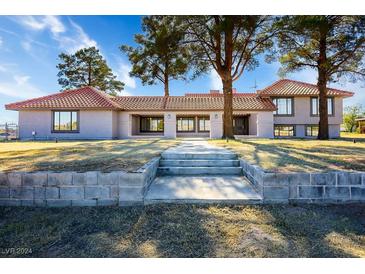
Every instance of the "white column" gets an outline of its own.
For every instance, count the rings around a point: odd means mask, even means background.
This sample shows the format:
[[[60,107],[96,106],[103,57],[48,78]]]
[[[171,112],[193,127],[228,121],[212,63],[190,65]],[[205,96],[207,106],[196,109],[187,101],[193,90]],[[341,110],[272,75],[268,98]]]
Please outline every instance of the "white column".
[[[222,112],[212,112],[214,113],[210,113],[210,138],[222,138],[223,134],[223,119]]]
[[[121,112],[120,114],[119,121],[119,137],[122,138],[130,138],[132,135],[132,115],[128,114],[130,113]]]
[[[273,138],[274,136],[273,132],[274,126],[273,116],[273,112],[258,112],[257,115],[257,136],[260,137],[269,138]]]
[[[170,113],[170,112],[164,114],[164,137],[171,138],[176,138],[176,114],[174,113]]]

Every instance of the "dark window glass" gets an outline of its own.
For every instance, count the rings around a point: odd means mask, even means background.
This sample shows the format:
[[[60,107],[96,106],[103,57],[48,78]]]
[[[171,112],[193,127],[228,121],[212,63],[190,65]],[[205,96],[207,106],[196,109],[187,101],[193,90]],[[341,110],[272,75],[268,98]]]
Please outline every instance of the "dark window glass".
[[[306,136],[311,136],[315,137],[318,136],[318,126],[314,125],[310,125],[312,126],[306,126]]]
[[[177,131],[184,132],[194,132],[194,118],[190,117],[182,117],[177,119]]]
[[[274,98],[272,102],[276,105],[277,109],[275,112],[276,115],[293,115],[293,98]]]
[[[319,115],[319,99],[316,97],[312,97],[311,100],[311,115]],[[328,99],[327,97],[328,114],[329,115],[333,115],[333,99],[334,98],[330,97]]]
[[[290,125],[275,125],[274,130],[274,136],[277,137],[286,137],[295,136],[294,131],[294,126]]]
[[[163,118],[157,117],[141,117],[140,123],[141,127],[140,126],[141,132],[163,132],[164,128],[164,122]]]
[[[201,131],[210,131],[210,119],[205,117],[199,117],[198,120],[198,130]]]
[[[53,131],[56,132],[77,132],[79,128],[78,119],[78,112],[76,111],[54,111],[53,114]]]

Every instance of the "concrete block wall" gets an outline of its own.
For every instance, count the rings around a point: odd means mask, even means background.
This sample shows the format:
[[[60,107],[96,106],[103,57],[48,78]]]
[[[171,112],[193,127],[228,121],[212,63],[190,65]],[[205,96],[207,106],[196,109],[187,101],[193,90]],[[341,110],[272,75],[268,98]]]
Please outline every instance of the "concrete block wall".
[[[342,172],[338,171],[319,173],[268,173],[259,167],[251,164],[241,158],[240,163],[243,169],[243,173],[249,180],[263,198],[264,203],[365,203],[365,172]]]
[[[0,205],[5,206],[48,206],[52,207],[75,206],[103,206],[116,205],[125,206],[133,204],[142,204],[145,193],[156,175],[157,168],[159,164],[159,158],[155,158],[134,173],[129,173],[121,171],[117,171],[106,173],[95,171],[81,173],[73,172],[40,172],[28,173],[22,172],[0,173]]]

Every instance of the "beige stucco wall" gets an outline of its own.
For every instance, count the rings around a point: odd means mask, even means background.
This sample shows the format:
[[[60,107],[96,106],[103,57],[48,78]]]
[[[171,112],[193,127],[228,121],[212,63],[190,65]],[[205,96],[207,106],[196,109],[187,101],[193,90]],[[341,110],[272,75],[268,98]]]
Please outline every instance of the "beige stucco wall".
[[[319,116],[310,116],[310,97],[294,97],[294,116],[287,117],[277,116],[274,115],[274,124],[287,124],[296,125],[296,137],[305,137],[305,125],[315,125],[319,123]],[[334,97],[334,115],[329,117],[329,125],[330,137],[335,138],[339,136],[340,132],[340,124],[342,123],[343,115],[343,97]]]
[[[79,133],[51,133],[52,123],[52,113],[49,109],[45,111],[19,111],[19,135],[21,139],[33,139],[32,132],[36,130],[36,137],[40,139],[56,138],[65,139],[113,139],[113,130],[115,135],[116,135],[117,120],[116,122],[117,115],[111,111],[80,111],[80,118],[79,125],[80,129]]]

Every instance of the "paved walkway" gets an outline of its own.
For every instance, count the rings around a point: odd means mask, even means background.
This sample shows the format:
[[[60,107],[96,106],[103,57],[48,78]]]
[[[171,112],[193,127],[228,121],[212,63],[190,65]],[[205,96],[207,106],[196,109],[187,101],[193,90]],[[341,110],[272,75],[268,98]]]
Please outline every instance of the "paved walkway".
[[[162,154],[187,154],[191,153],[196,154],[214,154],[216,153],[221,154],[225,154],[227,153],[232,154],[232,152],[224,148],[215,146],[211,144],[210,144],[205,140],[197,139],[199,140],[185,140],[181,142],[178,146],[169,148],[170,149],[165,150]]]
[[[145,200],[145,204],[162,202],[185,203],[191,202],[206,203],[216,202],[233,203],[260,203],[262,200],[260,196],[254,189],[245,177],[238,175],[213,175],[187,176],[165,176],[157,177],[152,183],[146,195]],[[212,145],[203,140],[184,140],[179,146],[168,149],[162,153],[163,157],[173,156],[179,158],[182,156],[189,156],[195,163],[196,159],[213,157],[230,158],[236,154],[226,149]],[[217,166],[216,169],[223,169],[224,167]]]
[[[145,198],[145,204],[161,202],[185,202],[198,202],[207,203],[211,202],[244,203],[261,203],[261,196],[256,192],[247,180],[247,179],[241,176],[210,176],[194,177],[172,176],[165,176],[163,177],[157,177],[150,187],[150,188]]]

